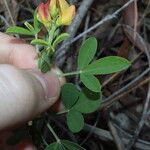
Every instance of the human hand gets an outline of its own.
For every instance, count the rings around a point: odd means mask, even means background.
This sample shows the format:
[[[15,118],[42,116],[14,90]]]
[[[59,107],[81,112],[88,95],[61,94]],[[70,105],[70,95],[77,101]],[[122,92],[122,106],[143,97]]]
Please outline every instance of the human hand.
[[[0,71],[0,98],[1,96],[0,107],[1,112],[0,115],[0,130],[6,130],[12,127],[26,122],[30,120],[37,115],[49,108],[53,104],[55,103],[59,96],[60,91],[60,87],[58,78],[51,72],[47,74],[43,74],[38,71],[36,65],[36,53],[34,47],[23,42],[13,37],[0,33]]]

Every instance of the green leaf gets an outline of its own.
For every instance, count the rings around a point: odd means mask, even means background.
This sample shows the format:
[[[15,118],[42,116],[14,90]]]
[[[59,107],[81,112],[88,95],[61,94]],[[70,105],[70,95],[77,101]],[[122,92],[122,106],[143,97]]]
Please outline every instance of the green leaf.
[[[61,140],[61,142],[67,149],[65,150],[86,150],[83,148],[79,145],[73,142],[66,140]]]
[[[61,90],[61,97],[64,104],[67,109],[69,109],[75,104],[78,99],[80,91],[79,93],[78,89],[75,87],[76,86],[70,83],[68,83],[64,85]]]
[[[34,35],[34,33],[30,31],[29,30],[22,27],[14,26],[13,27],[9,27],[6,31],[6,33],[18,34],[27,35]]]
[[[53,47],[55,48],[58,44],[69,37],[69,34],[67,33],[63,33],[59,35],[53,43]]]
[[[95,76],[88,74],[81,74],[80,77],[81,80],[86,87],[94,92],[100,92],[101,88],[100,82],[99,81]]]
[[[31,32],[34,32],[34,28],[33,27],[30,23],[26,21],[24,24]]]
[[[81,70],[87,66],[92,60],[96,52],[97,48],[97,42],[96,38],[92,37],[90,38],[89,38],[84,42],[79,51],[78,62],[78,66],[80,70]]]
[[[95,111],[100,107],[101,101],[101,97],[102,95],[100,91],[100,93],[96,93],[88,90],[89,89],[84,89],[83,92],[80,93],[79,99],[76,104],[72,109],[78,111],[82,113],[91,113]]]
[[[38,21],[37,16],[37,10],[35,10],[34,15],[34,27],[36,35],[37,34],[37,32],[38,34],[41,29],[41,23]]]
[[[55,142],[46,147],[45,150],[86,150],[83,148],[79,145],[70,141],[66,140],[62,140],[59,142]]]
[[[128,68],[131,64],[127,59],[121,57],[115,56],[107,56],[109,57],[105,57],[95,61],[86,67],[82,72],[82,73],[91,74],[97,75],[100,74],[109,74],[121,71]]]
[[[68,112],[67,115],[67,124],[70,130],[71,131],[75,133],[76,133],[82,130],[84,126],[84,120],[83,116],[80,112],[73,110],[72,110]]]
[[[62,147],[61,142],[55,142],[51,144],[46,147],[45,150],[64,150]]]
[[[44,40],[40,39],[33,39],[31,42],[31,44],[37,45],[48,46],[48,42]]]

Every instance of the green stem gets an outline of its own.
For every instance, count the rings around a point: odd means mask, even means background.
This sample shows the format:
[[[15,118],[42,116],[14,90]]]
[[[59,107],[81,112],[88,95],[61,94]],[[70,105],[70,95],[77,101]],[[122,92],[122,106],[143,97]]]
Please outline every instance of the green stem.
[[[56,31],[57,28],[55,24],[52,24],[52,27],[50,31],[49,32],[49,43],[50,47],[52,44],[53,38],[54,40],[54,35]]]
[[[36,45],[36,50],[37,54],[39,51],[39,47],[40,46]],[[35,39],[38,39],[38,34],[35,34]]]
[[[60,77],[62,77],[75,75],[81,74],[83,72],[80,70],[78,71],[66,73],[62,74],[64,73],[60,74],[57,75]]]
[[[48,31],[48,35],[49,37],[48,41],[49,45],[47,49],[49,57],[54,54],[55,51],[52,46],[52,43],[55,37],[55,34],[57,27],[54,23],[52,23],[52,27],[50,31]]]
[[[47,126],[48,128],[51,132],[55,138],[57,142],[60,142],[60,139],[59,138],[49,123],[47,123]]]
[[[47,148],[48,145],[44,138],[42,137],[43,142],[46,146]]]
[[[64,110],[57,113],[57,115],[59,115],[64,114],[69,112],[71,110]]]

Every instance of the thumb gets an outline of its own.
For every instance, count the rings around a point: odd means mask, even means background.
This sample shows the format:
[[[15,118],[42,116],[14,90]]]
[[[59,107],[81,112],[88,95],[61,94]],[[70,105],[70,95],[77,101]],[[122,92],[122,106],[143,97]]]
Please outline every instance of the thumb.
[[[37,115],[41,113],[47,109],[54,103],[55,103],[59,96],[60,91],[60,87],[58,78],[52,73],[47,74],[43,75],[43,74],[37,71],[31,71],[21,70],[13,66],[7,65],[0,65],[0,97],[2,97],[1,101],[0,102],[0,108],[1,112],[0,115],[0,130],[4,129],[24,123],[30,120]]]
[[[40,102],[40,110],[43,111],[47,109],[51,106],[57,101],[55,100],[58,100],[60,92],[60,84],[59,80],[60,81],[54,72],[50,72],[46,74],[44,74],[36,70],[28,70],[28,73],[34,76],[39,82],[42,86],[43,90],[42,92],[44,92],[44,97],[42,98],[46,100],[44,101],[45,102],[41,101],[39,101],[43,103],[41,104]],[[41,92],[40,90],[39,92]]]

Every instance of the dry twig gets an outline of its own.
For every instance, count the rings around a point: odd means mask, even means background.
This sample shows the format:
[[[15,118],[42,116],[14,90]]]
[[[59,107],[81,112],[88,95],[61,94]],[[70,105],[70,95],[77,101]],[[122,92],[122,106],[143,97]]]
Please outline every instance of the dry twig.
[[[129,1],[115,12],[112,14],[107,16],[103,19],[91,27],[87,30],[83,32],[71,40],[67,42],[63,45],[57,50],[58,52],[56,53],[57,59],[56,57],[56,61],[58,65],[58,66],[62,66],[64,62],[60,61],[60,59],[62,59],[66,53],[66,49],[65,48],[69,45],[75,42],[85,35],[86,34],[87,34],[103,24],[110,21],[111,20],[117,18],[117,16],[118,14],[132,3],[135,1],[133,0],[131,0]],[[59,53],[59,57],[57,56]]]

